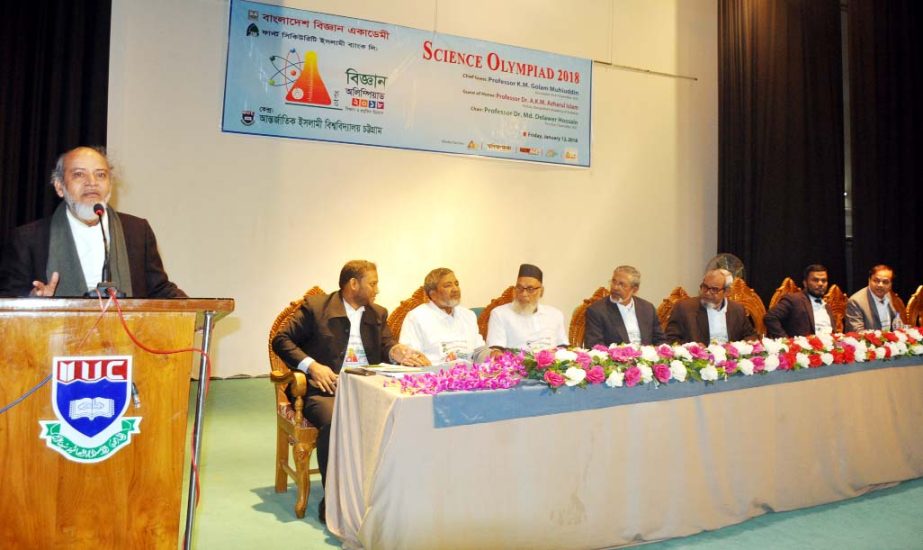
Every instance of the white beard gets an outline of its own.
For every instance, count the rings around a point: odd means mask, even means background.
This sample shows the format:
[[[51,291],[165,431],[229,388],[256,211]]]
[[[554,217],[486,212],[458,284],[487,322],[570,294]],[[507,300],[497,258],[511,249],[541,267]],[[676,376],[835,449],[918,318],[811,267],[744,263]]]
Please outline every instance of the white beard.
[[[522,315],[531,315],[537,311],[537,304],[531,304],[523,305],[518,302],[514,300],[511,304],[511,309],[516,313]]]
[[[62,186],[63,198],[67,206],[70,210],[72,214],[85,223],[91,223],[96,222],[98,218],[94,211],[93,207],[96,203],[89,205],[75,200],[68,192],[66,188]],[[98,201],[105,209],[110,196],[107,196],[104,200]]]

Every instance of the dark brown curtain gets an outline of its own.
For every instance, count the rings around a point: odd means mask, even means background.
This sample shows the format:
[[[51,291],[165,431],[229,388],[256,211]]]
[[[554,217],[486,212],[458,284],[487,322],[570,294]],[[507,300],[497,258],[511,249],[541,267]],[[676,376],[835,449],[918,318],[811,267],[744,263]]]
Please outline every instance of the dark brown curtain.
[[[785,276],[790,276],[800,284],[802,268],[811,263],[823,263],[829,268],[831,281],[845,285],[845,260],[843,118],[840,12],[838,0],[719,0],[719,114],[718,251],[737,254],[746,264],[748,282],[766,302]]]
[[[13,2],[5,9],[0,19],[0,108],[0,250],[5,245],[11,230],[16,226],[49,214],[59,201],[48,183],[50,172],[56,158],[61,152],[81,144],[106,145],[111,0],[88,0],[76,1],[41,0],[36,2]]]
[[[923,284],[923,164],[923,106],[923,3],[916,0],[849,0],[848,9],[853,210],[853,269],[856,287],[866,285],[868,268],[879,263],[887,263],[895,269],[895,289],[906,301],[919,284]]]

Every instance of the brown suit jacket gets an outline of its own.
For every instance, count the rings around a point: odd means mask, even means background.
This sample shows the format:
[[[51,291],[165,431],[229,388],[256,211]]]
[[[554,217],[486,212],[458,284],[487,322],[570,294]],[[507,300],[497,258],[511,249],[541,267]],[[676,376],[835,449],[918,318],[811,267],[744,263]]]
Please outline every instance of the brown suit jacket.
[[[273,350],[292,370],[307,356],[339,373],[346,353],[349,337],[350,323],[346,313],[340,291],[329,294],[308,297],[304,304],[293,314],[288,324],[279,331],[272,341]],[[360,335],[369,364],[374,365],[387,361],[392,347],[396,344],[387,325],[387,309],[375,304],[366,307],[361,318]],[[309,386],[308,395],[324,393],[320,390]]]
[[[767,335],[772,338],[795,336],[806,336],[815,334],[816,330],[812,305],[809,297],[805,291],[787,294],[781,298],[774,307],[770,309],[764,317],[764,322],[767,329]],[[825,307],[833,323],[833,315],[828,303]]]
[[[707,344],[711,341],[707,313],[699,297],[690,297],[676,303],[671,313],[665,333],[666,341],[680,343],[695,342]],[[750,339],[757,336],[753,326],[742,305],[727,299],[726,319],[729,341],[736,341]]]

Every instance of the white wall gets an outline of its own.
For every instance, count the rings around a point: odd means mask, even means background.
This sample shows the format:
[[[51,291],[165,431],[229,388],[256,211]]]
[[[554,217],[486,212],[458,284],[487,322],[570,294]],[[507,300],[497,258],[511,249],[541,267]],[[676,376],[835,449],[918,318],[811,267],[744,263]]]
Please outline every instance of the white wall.
[[[118,209],[150,219],[170,277],[192,296],[236,298],[236,313],[219,323],[215,341],[217,376],[267,373],[266,336],[274,317],[285,305],[315,283],[332,290],[344,261],[363,257],[378,263],[381,291],[378,302],[391,310],[418,287],[431,267],[453,267],[463,287],[463,303],[470,307],[483,305],[514,281],[518,263],[538,263],[545,272],[545,302],[569,312],[609,278],[613,267],[624,262],[639,267],[643,277],[640,295],[657,304],[676,284],[694,288],[717,243],[717,9],[715,0],[452,1],[287,1],[287,6],[392,23],[583,57],[658,72],[691,76],[695,81],[593,64],[592,168],[582,169],[339,144],[224,134],[220,130],[227,34],[228,2],[217,0],[113,1],[108,143],[122,180],[113,202]]]

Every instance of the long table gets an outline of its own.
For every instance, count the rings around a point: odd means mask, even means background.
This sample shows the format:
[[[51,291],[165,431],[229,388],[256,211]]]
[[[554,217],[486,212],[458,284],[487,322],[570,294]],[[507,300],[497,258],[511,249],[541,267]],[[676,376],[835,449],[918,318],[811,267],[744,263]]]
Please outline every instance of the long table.
[[[883,485],[923,476],[923,358],[907,358],[887,363],[872,363],[831,376],[787,382],[795,373],[773,373],[760,377],[760,385],[718,392],[719,385],[696,383],[699,394],[667,399],[645,387],[592,390],[619,392],[637,402],[636,392],[647,391],[659,399],[596,408],[437,428],[433,396],[401,394],[396,387],[385,387],[383,377],[342,376],[333,419],[326,498],[328,528],[349,548],[388,549],[483,548],[602,548],[683,536],[727,526],[769,512],[795,509],[855,497]],[[538,387],[490,392],[484,407],[501,407],[522,392],[542,392],[543,399],[572,398],[584,389],[564,388],[557,395]]]

